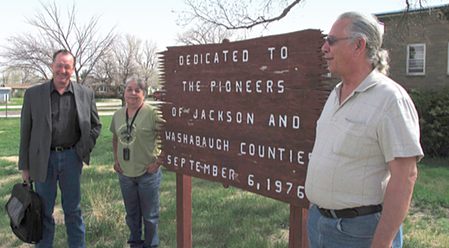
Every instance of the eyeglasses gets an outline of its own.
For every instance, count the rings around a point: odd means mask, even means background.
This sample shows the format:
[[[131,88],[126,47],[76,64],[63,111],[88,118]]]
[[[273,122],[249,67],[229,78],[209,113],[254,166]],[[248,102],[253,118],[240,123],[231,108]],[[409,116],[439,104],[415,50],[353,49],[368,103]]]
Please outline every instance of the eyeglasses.
[[[143,90],[139,88],[132,89],[134,88],[128,87],[126,88],[126,92],[131,93],[136,92],[134,93],[138,94]]]
[[[326,37],[325,38],[325,42],[326,42],[330,45],[328,46],[333,46],[335,44],[339,41],[344,40],[352,39],[352,37],[344,37],[338,38],[334,36],[328,36]]]
[[[73,66],[69,64],[57,63],[53,65],[58,69],[62,69],[69,70],[73,69]]]

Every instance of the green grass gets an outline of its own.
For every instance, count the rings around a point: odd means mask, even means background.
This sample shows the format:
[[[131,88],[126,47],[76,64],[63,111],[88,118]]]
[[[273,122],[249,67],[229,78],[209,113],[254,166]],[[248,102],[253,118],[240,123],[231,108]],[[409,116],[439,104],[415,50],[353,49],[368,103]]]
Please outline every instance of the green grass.
[[[19,119],[15,118],[10,119],[6,119],[0,118],[0,152],[0,156],[17,156],[19,147]]]
[[[449,180],[443,180],[449,178],[449,165],[447,159],[433,159],[431,160],[424,160],[419,166],[419,184],[415,188],[415,193],[414,197],[417,202],[418,207],[425,207],[425,205],[434,205],[443,206],[449,209]]]
[[[448,233],[449,233],[449,168],[449,159],[426,159],[419,164],[419,174],[417,183],[415,187],[412,207],[408,216],[405,222],[404,229],[407,235],[405,241],[406,247],[415,248],[420,248],[435,247],[444,248],[448,247],[449,241]]]
[[[11,97],[7,104],[9,106],[15,105],[17,106],[21,106],[23,103],[23,98],[21,97],[13,97],[12,99]],[[6,105],[6,104],[7,103],[3,102],[1,103],[0,104],[0,109],[5,109]]]
[[[21,97],[12,97],[8,103],[8,105],[22,105],[23,101],[23,98]]]
[[[232,187],[225,188],[220,184],[199,179],[192,178],[192,229],[193,247],[198,248],[222,247],[273,248],[288,247],[289,208],[288,204],[240,190]],[[102,116],[103,130],[92,155],[92,165],[84,167],[82,181],[82,205],[86,228],[87,246],[96,248],[125,247],[128,233],[124,218],[125,212],[117,178],[112,169],[111,134],[109,128],[111,116]],[[411,248],[446,247],[449,242],[449,197],[448,193],[449,183],[449,159],[425,159],[419,166],[419,176],[415,189],[412,207],[404,224],[405,246]],[[0,205],[4,207],[13,184],[22,181],[15,160],[18,152],[19,126],[19,119],[0,119]],[[159,231],[162,247],[176,247],[176,179],[174,173],[163,169],[164,174],[161,189],[161,215]],[[25,247],[11,233],[6,215],[2,207],[0,219],[0,248]],[[55,213],[57,225],[56,230],[55,247],[66,247],[66,238],[65,229],[62,223],[63,215],[58,198]]]

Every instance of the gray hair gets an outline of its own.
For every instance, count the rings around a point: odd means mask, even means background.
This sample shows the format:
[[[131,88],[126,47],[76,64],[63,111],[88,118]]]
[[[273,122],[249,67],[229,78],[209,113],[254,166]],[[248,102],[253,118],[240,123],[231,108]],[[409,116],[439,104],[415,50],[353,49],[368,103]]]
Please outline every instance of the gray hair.
[[[147,94],[148,88],[146,82],[142,79],[138,77],[134,76],[127,78],[125,82],[125,90],[131,82],[135,82],[136,83],[138,88],[144,91],[144,96],[148,95]]]
[[[351,24],[348,28],[349,34],[352,38],[362,38],[366,41],[367,55],[368,60],[374,68],[378,69],[382,73],[386,75],[388,74],[389,66],[388,64],[389,60],[388,51],[382,48],[383,30],[379,22],[375,16],[356,12],[347,12],[340,15],[338,19],[347,19],[351,20]]]

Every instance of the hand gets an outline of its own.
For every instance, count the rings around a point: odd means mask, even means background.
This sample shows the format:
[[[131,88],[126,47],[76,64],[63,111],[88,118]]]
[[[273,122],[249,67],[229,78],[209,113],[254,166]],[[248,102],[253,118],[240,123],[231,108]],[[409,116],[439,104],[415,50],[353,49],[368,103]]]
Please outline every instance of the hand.
[[[29,171],[26,169],[24,170],[22,170],[22,177],[23,181],[29,183],[30,181]]]
[[[160,166],[156,161],[155,163],[153,163],[149,164],[147,168],[147,172],[151,174],[156,173]]]
[[[119,162],[115,162],[114,165],[114,169],[117,173],[122,174],[123,172],[123,171],[121,167]]]

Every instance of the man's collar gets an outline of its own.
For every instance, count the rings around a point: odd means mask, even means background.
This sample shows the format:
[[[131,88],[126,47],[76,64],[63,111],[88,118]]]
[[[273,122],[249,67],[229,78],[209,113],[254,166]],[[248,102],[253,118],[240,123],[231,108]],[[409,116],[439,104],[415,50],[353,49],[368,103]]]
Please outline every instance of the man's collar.
[[[73,84],[70,80],[69,83],[68,87],[65,88],[64,92],[67,92],[74,93]],[[56,91],[56,88],[55,88],[53,80],[51,80],[50,85],[50,92]]]
[[[359,85],[355,88],[353,92],[355,93],[359,93],[364,92],[375,86],[378,82],[379,81],[378,78],[383,75],[377,69],[373,69]],[[341,81],[335,86],[335,90],[337,94],[338,98],[340,93],[340,92],[343,85],[343,81]]]
[[[354,91],[357,92],[364,92],[366,91],[377,84],[378,80],[377,79],[381,74],[377,69],[373,69],[369,75],[360,83]]]

